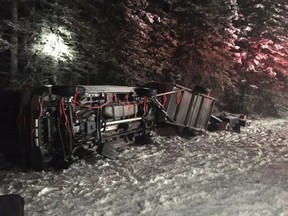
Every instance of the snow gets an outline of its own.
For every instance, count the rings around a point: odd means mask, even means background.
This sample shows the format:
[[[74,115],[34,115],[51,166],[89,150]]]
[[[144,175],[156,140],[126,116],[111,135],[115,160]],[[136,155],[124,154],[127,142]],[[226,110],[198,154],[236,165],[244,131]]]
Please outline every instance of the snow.
[[[147,145],[119,145],[118,149],[121,153],[118,160],[104,159],[98,155],[85,161],[81,160],[73,164],[69,169],[61,171],[38,172],[13,169],[9,171],[0,171],[0,177],[1,183],[0,194],[17,193],[25,198],[25,213],[30,216],[47,215],[97,216],[104,215],[149,215],[162,216],[193,215],[197,216],[216,215],[240,215],[248,216],[278,215],[283,216],[288,215],[288,149],[287,145],[288,133],[288,119],[261,119],[253,121],[252,127],[242,129],[242,134],[226,131],[211,132],[194,137],[181,137],[170,131],[163,135],[155,135],[154,143]]]

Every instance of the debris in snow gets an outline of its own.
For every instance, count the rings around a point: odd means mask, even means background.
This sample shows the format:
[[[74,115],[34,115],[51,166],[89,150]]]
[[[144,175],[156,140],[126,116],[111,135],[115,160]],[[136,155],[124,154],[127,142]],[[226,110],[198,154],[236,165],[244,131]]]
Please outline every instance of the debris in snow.
[[[48,193],[52,192],[56,190],[58,190],[58,188],[50,188],[46,187],[42,189],[38,194],[38,196],[42,196],[47,194]]]

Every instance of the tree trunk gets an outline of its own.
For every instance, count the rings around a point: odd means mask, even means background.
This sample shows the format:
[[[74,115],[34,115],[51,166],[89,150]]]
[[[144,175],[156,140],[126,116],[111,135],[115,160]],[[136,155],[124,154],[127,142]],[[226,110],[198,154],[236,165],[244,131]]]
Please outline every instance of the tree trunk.
[[[18,37],[17,33],[18,25],[18,0],[12,0],[11,3],[11,12],[13,25],[12,29],[11,40],[10,61],[10,70],[11,80],[11,84],[15,83],[16,79],[16,75],[18,71]]]

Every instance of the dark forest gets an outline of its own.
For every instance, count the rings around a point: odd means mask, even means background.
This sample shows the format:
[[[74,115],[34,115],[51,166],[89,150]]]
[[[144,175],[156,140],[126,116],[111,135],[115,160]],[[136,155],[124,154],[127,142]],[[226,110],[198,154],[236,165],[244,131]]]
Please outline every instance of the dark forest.
[[[25,86],[39,86],[48,84],[79,85],[113,84],[139,86],[151,81],[174,82],[191,88],[196,84],[212,89],[213,95],[219,99],[218,107],[233,112],[240,112],[279,116],[284,111],[287,104],[287,80],[288,50],[287,27],[288,11],[287,2],[283,0],[204,0],[114,0],[2,0],[0,11],[0,83],[2,91],[20,90]]]

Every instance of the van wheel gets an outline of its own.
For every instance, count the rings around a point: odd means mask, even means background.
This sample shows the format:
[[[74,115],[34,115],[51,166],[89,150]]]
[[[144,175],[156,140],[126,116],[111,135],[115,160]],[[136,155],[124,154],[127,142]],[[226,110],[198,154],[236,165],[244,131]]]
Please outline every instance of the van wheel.
[[[81,87],[71,86],[64,86],[54,85],[56,86],[52,86],[52,94],[58,95],[64,97],[70,97],[75,95],[77,90],[77,92],[79,96],[83,96],[85,93],[85,88],[80,86]]]
[[[47,170],[47,164],[46,162],[47,158],[45,158],[45,155],[42,150],[41,147],[34,146],[31,148],[30,157],[30,161],[33,169],[37,171]]]
[[[151,135],[149,134],[145,134],[140,136],[135,137],[135,142],[139,144],[149,144],[153,143],[153,140]]]

